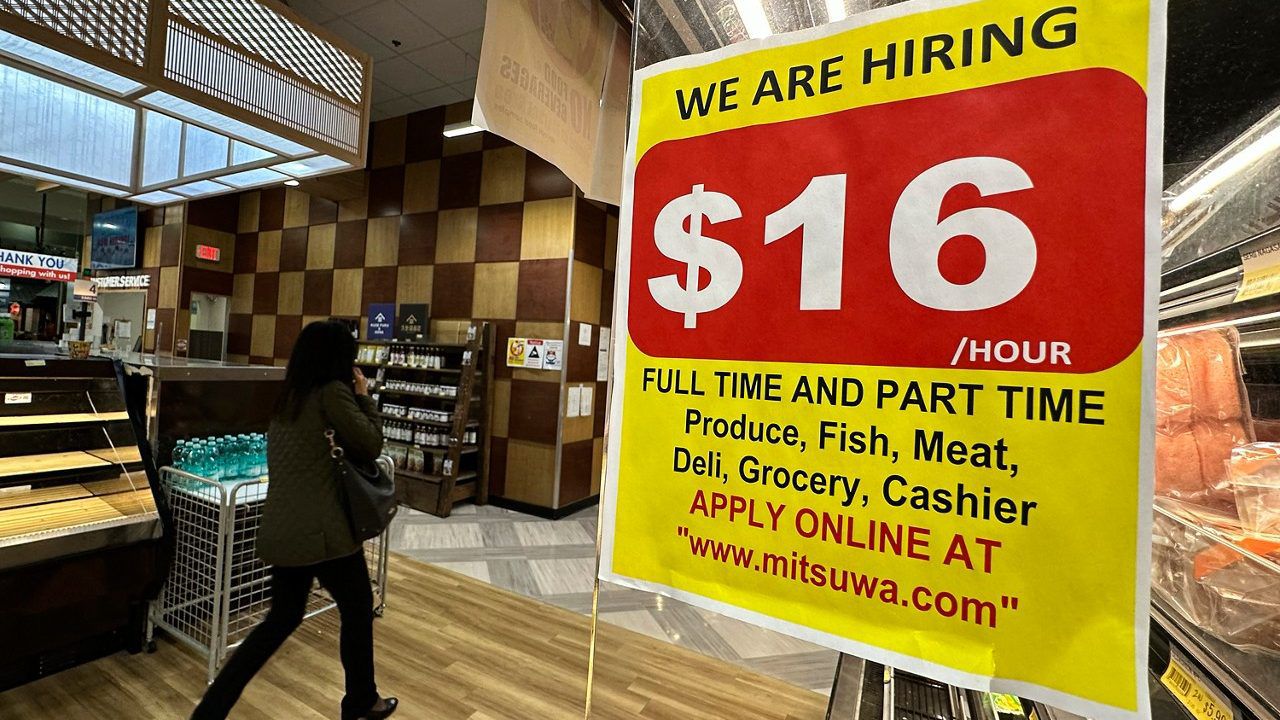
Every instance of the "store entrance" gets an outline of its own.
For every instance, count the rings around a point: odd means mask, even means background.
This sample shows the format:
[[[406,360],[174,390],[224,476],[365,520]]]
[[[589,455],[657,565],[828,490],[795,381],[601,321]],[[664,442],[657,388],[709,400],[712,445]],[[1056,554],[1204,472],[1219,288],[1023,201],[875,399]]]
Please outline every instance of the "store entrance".
[[[18,305],[18,312],[13,315],[13,339],[31,341],[56,341],[58,330],[58,313],[61,302],[61,294],[62,284],[22,278],[13,278],[9,280],[10,288],[9,296],[5,304],[9,309],[14,305]]]
[[[191,298],[190,313],[191,323],[188,338],[189,347],[188,354],[190,358],[220,361],[225,360],[230,301],[227,296],[198,293],[194,293]]]

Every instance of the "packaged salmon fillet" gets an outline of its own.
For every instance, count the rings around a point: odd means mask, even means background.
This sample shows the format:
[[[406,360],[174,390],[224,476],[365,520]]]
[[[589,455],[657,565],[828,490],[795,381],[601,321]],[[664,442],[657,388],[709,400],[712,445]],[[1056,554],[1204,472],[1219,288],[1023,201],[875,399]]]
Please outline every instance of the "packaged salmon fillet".
[[[1280,444],[1259,442],[1233,449],[1229,465],[1230,480],[1242,529],[1250,533],[1272,535],[1280,535]]]
[[[1212,510],[1223,522],[1234,525],[1237,508],[1228,465],[1234,448],[1252,443],[1255,439],[1238,351],[1239,337],[1234,327],[1170,335],[1160,338],[1157,351],[1156,427],[1156,494]]]
[[[1158,431],[1156,437],[1156,463],[1155,492],[1160,495],[1188,501],[1195,501],[1203,495],[1206,487],[1195,437],[1189,428],[1169,435]]]
[[[1236,507],[1235,499],[1229,480],[1229,463],[1234,449],[1251,442],[1253,438],[1247,435],[1241,422],[1237,419],[1222,421],[1210,419],[1196,421],[1193,425],[1193,434],[1199,456],[1203,484],[1200,496],[1191,499],[1204,506],[1234,514]]]
[[[1186,353],[1191,384],[1192,403],[1196,419],[1210,419],[1225,420],[1243,418],[1246,413],[1245,393],[1241,382],[1242,371],[1238,351],[1238,332],[1233,328],[1195,332],[1173,337]]]
[[[1193,418],[1193,405],[1190,374],[1187,357],[1180,344],[1173,338],[1159,338],[1157,345],[1156,423],[1157,431],[1170,434],[1188,430]]]

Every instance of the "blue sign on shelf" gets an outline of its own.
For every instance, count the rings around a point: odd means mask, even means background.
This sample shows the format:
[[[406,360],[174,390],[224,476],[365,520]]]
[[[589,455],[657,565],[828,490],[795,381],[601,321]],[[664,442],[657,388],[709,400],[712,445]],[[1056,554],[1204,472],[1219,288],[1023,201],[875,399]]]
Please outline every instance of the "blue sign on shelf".
[[[371,303],[368,309],[366,339],[372,340],[393,339],[396,316],[394,303]]]

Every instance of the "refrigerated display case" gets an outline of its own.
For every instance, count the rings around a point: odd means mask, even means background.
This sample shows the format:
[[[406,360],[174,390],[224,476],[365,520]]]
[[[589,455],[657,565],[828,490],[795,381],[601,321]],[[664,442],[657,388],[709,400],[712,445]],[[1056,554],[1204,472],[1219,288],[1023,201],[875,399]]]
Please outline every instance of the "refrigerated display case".
[[[164,574],[163,528],[152,479],[139,439],[141,396],[140,387],[132,404],[125,390],[129,385],[118,365],[106,360],[69,360],[52,356],[0,356],[0,540],[0,632],[5,650],[0,660],[0,690],[119,649],[141,649],[146,602],[153,597]]]
[[[1280,110],[1276,110],[1165,192],[1160,315],[1161,351],[1156,414],[1166,418],[1215,417],[1221,408],[1203,392],[1179,396],[1176,363],[1167,353],[1171,345],[1191,337],[1226,336],[1235,346],[1206,383],[1237,392],[1243,409],[1236,421],[1234,439],[1214,447],[1192,443],[1196,453],[1170,449],[1169,419],[1158,435],[1156,492],[1153,526],[1151,671],[1162,679],[1162,693],[1180,687],[1171,674],[1186,675],[1180,686],[1232,718],[1280,718],[1280,513],[1280,378],[1280,252],[1280,174]],[[1204,469],[1188,471],[1193,457]]]

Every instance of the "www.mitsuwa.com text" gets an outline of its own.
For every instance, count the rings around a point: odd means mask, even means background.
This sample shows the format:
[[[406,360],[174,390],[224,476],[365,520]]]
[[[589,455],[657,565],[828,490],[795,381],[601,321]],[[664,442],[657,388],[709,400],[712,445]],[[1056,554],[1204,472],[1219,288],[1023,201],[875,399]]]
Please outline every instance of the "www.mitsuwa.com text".
[[[690,553],[695,557],[725,564],[746,571],[782,579],[864,600],[902,607],[910,611],[932,614],[966,623],[996,628],[1001,610],[1017,611],[1019,602],[1017,597],[1001,596],[998,602],[920,585],[903,587],[895,580],[809,560],[808,555],[794,551],[784,554],[763,551],[693,534],[688,527],[679,527],[677,533],[688,541]],[[904,555],[904,538],[899,534],[879,537],[879,542],[897,545],[896,550]],[[873,545],[878,541],[873,534],[867,540]],[[973,560],[966,557],[965,561],[972,564]]]

